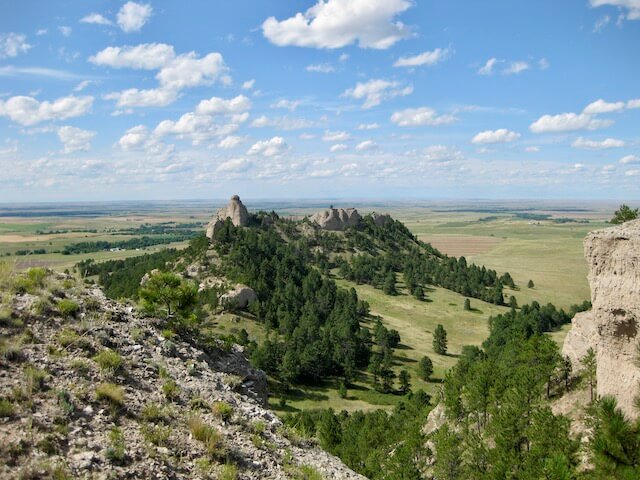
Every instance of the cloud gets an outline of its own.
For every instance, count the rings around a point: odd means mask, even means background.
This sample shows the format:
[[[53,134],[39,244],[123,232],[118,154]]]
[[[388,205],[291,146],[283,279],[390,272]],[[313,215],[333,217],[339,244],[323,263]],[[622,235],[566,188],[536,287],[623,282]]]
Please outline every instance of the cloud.
[[[473,137],[472,143],[477,144],[487,144],[504,143],[511,142],[516,140],[520,137],[519,133],[505,129],[498,129],[494,131],[489,130],[480,132]]]
[[[518,74],[531,68],[528,62],[522,61],[513,61],[503,70],[503,74],[508,75],[514,74]]]
[[[455,116],[448,114],[439,115],[435,110],[428,107],[422,107],[418,108],[411,108],[392,113],[391,121],[399,126],[404,127],[424,126],[425,125],[434,126],[453,123],[458,119]]]
[[[267,157],[275,157],[284,154],[289,148],[289,146],[282,137],[276,136],[268,140],[260,141],[251,146],[247,153],[250,155],[261,155]]]
[[[640,108],[640,99],[635,99],[627,101],[626,108],[629,109],[636,109]]]
[[[243,113],[251,109],[252,104],[249,98],[243,95],[239,95],[230,99],[225,99],[218,97],[213,97],[207,100],[203,100],[196,106],[196,113],[203,115],[227,115]]]
[[[345,144],[335,144],[330,147],[330,152],[334,153],[344,151],[348,149],[348,146]]]
[[[624,147],[625,143],[624,141],[611,138],[606,139],[601,141],[597,141],[586,139],[582,137],[578,137],[572,144],[572,147],[582,149],[590,149],[594,150]]]
[[[152,7],[148,4],[141,4],[130,1],[121,7],[117,15],[117,23],[123,32],[128,33],[138,31],[146,24],[152,13]]]
[[[360,142],[355,148],[356,151],[361,152],[374,150],[378,148],[378,146],[374,141],[370,140],[367,140]]]
[[[626,155],[619,160],[619,163],[624,164],[640,164],[640,157],[639,157],[635,155]]]
[[[109,100],[116,100],[118,107],[155,107],[166,106],[174,102],[177,98],[177,91],[169,89],[150,89],[140,90],[136,88],[132,88],[119,92],[114,92],[104,95],[103,98]]]
[[[89,61],[95,65],[108,66],[114,68],[126,68],[152,70],[156,70],[168,65],[175,57],[175,52],[173,46],[162,43],[150,43],[134,46],[112,47],[107,47],[93,56],[89,57]]]
[[[563,113],[555,115],[544,115],[529,126],[530,130],[535,133],[549,133],[564,132],[582,130],[594,130],[610,126],[613,122],[609,120],[594,119],[591,115],[583,113],[579,114],[571,113]]]
[[[410,35],[409,28],[396,19],[398,15],[411,7],[413,3],[408,0],[321,0],[303,13],[298,13],[293,17],[280,21],[270,16],[262,25],[263,35],[274,44],[280,46],[293,46],[319,48],[339,48],[356,43],[362,48],[386,49]]]
[[[161,121],[155,128],[153,133],[158,137],[169,135],[173,135],[180,139],[189,139],[195,146],[214,137],[220,137],[227,136],[237,131],[238,125],[233,123],[225,124],[218,124],[214,122],[212,117],[207,115],[200,115],[193,112],[189,112],[182,115],[177,121],[167,120]]]
[[[239,145],[244,141],[242,137],[236,136],[228,136],[220,140],[220,141],[217,146],[222,149],[230,149],[234,148]]]
[[[368,124],[360,124],[357,126],[357,130],[372,130],[377,129],[381,126],[377,123],[372,123]]]
[[[91,80],[83,80],[74,88],[74,92],[80,92],[87,88],[93,81]]]
[[[432,66],[449,58],[451,54],[451,50],[448,48],[443,49],[441,48],[437,48],[432,51],[426,51],[418,55],[406,57],[401,57],[392,65],[395,67],[403,67]]]
[[[85,76],[76,74],[63,70],[40,67],[17,67],[10,65],[0,67],[0,76],[4,77],[7,76],[19,76],[23,75],[30,76],[37,76],[53,78],[61,80],[77,80],[85,77]]]
[[[244,81],[241,87],[244,90],[250,90],[254,87],[255,81],[255,79]]]
[[[283,130],[295,130],[313,127],[317,125],[309,120],[301,118],[291,118],[287,116],[270,118],[264,115],[254,119],[250,126],[256,128],[270,127]]]
[[[612,6],[617,7],[624,10],[626,13],[626,19],[631,20],[640,20],[640,2],[637,0],[590,0],[591,7]]]
[[[306,71],[310,72],[321,73],[331,73],[335,71],[335,69],[331,64],[325,63],[321,63],[323,64],[311,64],[306,67]]]
[[[214,52],[200,58],[193,52],[176,56],[173,46],[160,43],[151,43],[134,46],[114,47],[108,47],[90,57],[89,61],[97,65],[115,68],[127,68],[147,70],[158,70],[156,77],[159,82],[159,88],[142,90],[132,88],[119,92],[110,93],[104,98],[117,100],[119,106],[164,106],[170,104],[178,98],[179,91],[185,88],[210,85],[219,79],[223,84],[229,80],[226,74],[228,70],[220,53]]]
[[[243,158],[238,158],[226,161],[219,165],[216,169],[217,172],[223,172],[238,173],[246,171],[251,168],[253,164],[250,160]]]
[[[362,109],[368,109],[378,105],[383,101],[391,99],[400,96],[405,96],[410,95],[413,91],[413,85],[403,86],[397,81],[390,81],[379,79],[373,79],[364,83],[358,82],[355,87],[345,91],[342,96],[360,100],[364,99]]]
[[[613,103],[607,102],[602,99],[598,99],[587,106],[582,112],[589,115],[596,114],[605,113],[620,112],[624,110],[625,106],[625,102],[621,102],[623,101]]]
[[[537,146],[529,146],[525,148],[525,151],[529,153],[535,153],[540,151],[540,148]]]
[[[32,47],[26,41],[26,36],[23,34],[19,34],[11,32],[6,34],[0,34],[0,58],[12,58],[17,56],[21,53],[25,53]]]
[[[628,170],[625,172],[625,176],[640,176],[640,169],[636,169],[632,170]]]
[[[61,26],[57,28],[59,29],[59,30],[64,37],[68,37],[70,36],[72,32],[72,28],[68,26]]]
[[[0,116],[6,116],[15,122],[25,126],[30,126],[44,121],[53,120],[61,120],[81,116],[87,114],[91,109],[94,98],[90,96],[77,97],[73,96],[62,97],[55,100],[53,102],[47,101],[40,102],[35,98],[28,96],[14,96],[5,101],[0,101]]]
[[[500,62],[501,61],[494,57],[487,60],[487,62],[476,72],[480,75],[483,75],[488,76],[493,74],[494,72],[494,68],[498,62]]]
[[[332,131],[326,130],[323,136],[322,140],[326,142],[339,142],[348,140],[352,136],[348,132],[342,131]]]
[[[611,19],[612,18],[608,15],[604,15],[604,16],[598,19],[595,23],[592,32],[594,33],[598,33],[604,29],[609,23]]]
[[[89,151],[91,146],[90,142],[96,134],[96,132],[89,131],[74,127],[68,126],[62,126],[57,130],[57,134],[64,147],[63,151],[64,155],[78,151]]]
[[[91,13],[80,20],[81,23],[93,24],[102,25],[112,25],[112,22],[99,13]]]
[[[538,62],[538,66],[540,70],[545,70],[549,68],[550,66],[550,62],[545,58],[541,58]]]
[[[301,101],[297,100],[294,101],[285,99],[280,99],[280,100],[271,104],[270,107],[274,109],[286,109],[291,111],[295,111],[295,110],[301,103]]]
[[[125,151],[129,151],[139,149],[143,147],[149,136],[149,133],[147,127],[143,125],[138,125],[126,131],[124,135],[120,139],[118,143],[121,149]]]

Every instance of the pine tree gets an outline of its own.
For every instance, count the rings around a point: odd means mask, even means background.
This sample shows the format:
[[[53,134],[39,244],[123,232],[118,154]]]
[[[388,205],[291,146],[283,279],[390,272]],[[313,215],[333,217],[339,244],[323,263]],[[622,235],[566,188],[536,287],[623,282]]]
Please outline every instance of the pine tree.
[[[529,289],[534,288],[534,284],[533,280],[529,280],[527,285]]]
[[[442,324],[438,324],[434,332],[433,337],[433,347],[434,351],[438,354],[445,355],[447,351],[447,333]]]
[[[464,304],[464,310],[466,311],[470,311],[471,309],[470,299],[468,298],[466,298]]]
[[[411,377],[409,373],[406,369],[404,369],[400,371],[398,379],[399,379],[400,387],[400,391],[404,394],[408,393],[410,391],[411,387],[410,381]]]
[[[595,353],[593,348],[589,348],[585,356],[580,359],[580,363],[583,365],[585,374],[589,383],[590,389],[590,399],[593,404],[594,398],[594,391],[596,380],[596,376],[597,362]]]
[[[434,369],[432,360],[428,356],[424,356],[419,362],[418,369],[419,375],[424,381],[428,381],[433,373]]]

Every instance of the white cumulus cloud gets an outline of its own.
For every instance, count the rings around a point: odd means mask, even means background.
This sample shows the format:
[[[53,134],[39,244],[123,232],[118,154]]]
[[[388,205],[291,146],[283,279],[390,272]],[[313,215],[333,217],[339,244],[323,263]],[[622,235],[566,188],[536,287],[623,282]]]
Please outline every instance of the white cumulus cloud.
[[[640,20],[640,2],[637,0],[590,0],[591,5],[592,7],[611,6],[617,7],[624,10],[626,15],[625,15],[628,20]]]
[[[280,99],[280,100],[271,104],[270,107],[274,109],[286,109],[292,111],[296,110],[296,109],[301,103],[301,101],[297,100],[293,101],[295,100]]]
[[[403,86],[398,81],[389,81],[381,79],[373,79],[363,83],[359,81],[356,86],[345,91],[342,96],[364,101],[362,108],[368,109],[378,105],[383,101],[391,99],[400,96],[405,96],[410,95],[413,91],[413,85]]]
[[[367,140],[360,142],[355,148],[356,151],[361,152],[374,150],[378,148],[378,146],[374,141],[370,140]]]
[[[119,92],[114,92],[104,95],[103,98],[109,100],[115,100],[118,107],[155,107],[166,106],[174,102],[177,97],[177,91],[168,89],[148,89],[140,90],[136,88],[132,88]]]
[[[399,126],[404,127],[425,126],[423,125],[433,126],[454,123],[457,119],[454,115],[448,114],[438,114],[434,109],[427,107],[422,107],[418,108],[411,108],[392,113],[391,121]]]
[[[494,69],[498,62],[501,62],[496,58],[494,57],[487,60],[487,62],[476,72],[480,75],[483,75],[488,76],[493,74],[494,73]]]
[[[102,25],[112,25],[112,22],[99,13],[92,13],[80,19],[80,22],[84,23]]]
[[[348,149],[348,146],[345,144],[335,144],[330,147],[330,152],[334,153],[344,151]]]
[[[514,61],[509,64],[503,71],[504,74],[509,75],[513,74],[517,74],[530,69],[531,68],[528,62],[522,61]]]
[[[243,158],[238,158],[234,159],[231,159],[224,162],[217,167],[215,171],[219,172],[238,173],[243,172],[251,168],[253,164],[250,160]]]
[[[342,142],[347,140],[352,136],[348,132],[342,131],[332,131],[326,130],[323,136],[322,140],[326,142]]]
[[[230,99],[225,99],[218,97],[213,97],[207,100],[203,100],[196,106],[196,113],[204,115],[226,115],[243,113],[249,110],[252,105],[250,99],[243,95],[239,95]]]
[[[96,132],[84,130],[75,127],[67,126],[62,126],[56,131],[59,139],[63,145],[63,153],[67,154],[79,151],[89,151],[91,146],[91,141],[96,134]]]
[[[508,130],[503,128],[504,129],[491,130],[483,131],[475,135],[472,140],[472,143],[477,144],[487,144],[504,143],[511,142],[517,140],[520,136],[520,134],[516,132]]]
[[[621,140],[610,138],[600,141],[591,140],[579,137],[572,143],[572,147],[582,149],[590,149],[594,150],[625,147],[625,142]]]
[[[268,140],[260,141],[251,146],[247,153],[250,155],[261,155],[267,157],[275,157],[283,154],[290,148],[283,137],[275,136]]]
[[[627,155],[623,157],[618,161],[622,164],[640,164],[640,157],[639,157],[635,155]]]
[[[299,12],[292,17],[280,21],[270,16],[262,25],[263,36],[276,45],[321,48],[339,48],[356,43],[362,48],[387,49],[400,40],[411,35],[409,28],[395,18],[413,5],[409,0],[320,0],[304,13]]]
[[[123,32],[128,33],[138,31],[145,25],[152,14],[153,8],[148,4],[142,4],[130,1],[122,6],[117,15],[117,22],[119,27],[121,28]]]
[[[602,99],[599,99],[586,106],[582,112],[589,115],[596,114],[605,113],[620,112],[624,110],[625,106],[625,102],[607,102]]]
[[[230,135],[226,137],[221,140],[220,141],[217,146],[222,149],[230,149],[234,148],[239,145],[244,141],[242,137]]]
[[[81,116],[87,114],[91,109],[94,98],[90,96],[68,96],[59,98],[53,101],[46,101],[40,102],[35,98],[28,96],[14,96],[5,101],[0,100],[0,116],[5,116],[9,118],[13,121],[22,125],[29,126],[45,121],[52,120],[61,120]]]
[[[124,135],[120,138],[118,143],[121,149],[125,151],[135,150],[143,147],[149,136],[148,128],[143,125],[138,125],[133,127],[126,131]]]
[[[594,130],[610,126],[613,122],[610,120],[597,119],[588,114],[583,113],[579,114],[573,113],[563,113],[555,115],[544,115],[529,126],[530,130],[535,133],[552,133],[573,131],[582,130]]]
[[[89,57],[89,62],[102,66],[108,66],[114,68],[126,68],[152,70],[156,70],[168,65],[175,57],[175,52],[173,46],[162,43],[148,43],[135,46],[111,47],[107,47],[93,56]]]
[[[326,63],[322,63],[320,64],[311,64],[306,67],[306,71],[310,72],[321,73],[331,73],[335,71],[335,68],[330,64]]]

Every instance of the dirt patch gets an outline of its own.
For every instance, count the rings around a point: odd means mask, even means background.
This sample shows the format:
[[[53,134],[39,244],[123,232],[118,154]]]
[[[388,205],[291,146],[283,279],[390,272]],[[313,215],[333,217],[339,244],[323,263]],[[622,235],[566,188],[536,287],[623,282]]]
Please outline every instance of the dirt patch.
[[[456,236],[434,235],[420,235],[417,237],[421,240],[429,243],[443,253],[452,256],[469,256],[484,253],[490,250],[497,245],[502,242],[502,239],[489,236]]]

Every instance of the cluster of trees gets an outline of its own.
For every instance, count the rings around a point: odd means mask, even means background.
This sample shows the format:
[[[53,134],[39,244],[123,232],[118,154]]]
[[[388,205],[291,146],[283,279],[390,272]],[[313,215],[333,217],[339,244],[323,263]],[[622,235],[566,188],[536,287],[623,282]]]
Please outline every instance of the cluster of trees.
[[[215,247],[223,258],[222,269],[228,279],[250,285],[256,292],[258,299],[248,308],[268,329],[268,338],[252,352],[252,360],[255,365],[286,383],[314,382],[323,377],[335,375],[343,376],[347,381],[353,378],[357,370],[368,366],[371,349],[371,333],[360,327],[360,319],[368,314],[369,308],[365,302],[359,300],[355,290],[339,289],[333,280],[324,277],[312,265],[313,256],[305,238],[285,241],[275,228],[255,229],[236,228],[228,221],[216,234]]]
[[[90,253],[107,250],[114,248],[125,249],[145,248],[150,246],[183,241],[193,239],[197,234],[193,232],[187,232],[185,233],[175,233],[167,235],[157,236],[145,236],[119,241],[106,241],[80,242],[68,245],[62,250],[62,254],[66,255],[86,253]]]
[[[639,218],[640,214],[640,210],[637,208],[633,209],[626,204],[622,204],[619,209],[614,212],[614,216],[610,221],[610,223],[615,224],[621,224]]]
[[[396,376],[393,370],[393,358],[394,350],[399,344],[401,339],[398,331],[393,329],[389,330],[378,320],[374,328],[374,336],[376,347],[371,354],[368,370],[372,377],[372,385],[375,389],[384,393],[389,393],[393,391],[394,381]],[[410,390],[410,375],[408,371],[403,369],[400,373],[398,377],[400,385],[399,389],[401,393],[408,393]]]
[[[390,414],[383,410],[348,413],[344,411],[337,414],[332,410],[306,411],[286,416],[285,423],[306,437],[316,436],[324,449],[341,458],[348,466],[373,480],[398,480],[423,478],[421,473],[425,467],[428,453],[424,446],[425,440],[422,430],[429,410],[430,400],[429,395],[419,390],[404,397]]]

